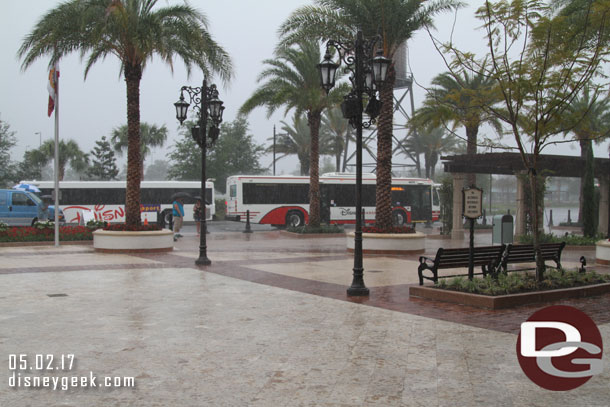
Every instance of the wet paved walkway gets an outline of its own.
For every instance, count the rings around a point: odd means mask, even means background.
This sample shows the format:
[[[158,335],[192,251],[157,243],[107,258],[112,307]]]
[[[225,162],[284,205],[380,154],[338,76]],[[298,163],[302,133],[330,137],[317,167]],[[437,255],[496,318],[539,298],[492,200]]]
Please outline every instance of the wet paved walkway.
[[[402,406],[495,406],[605,406],[610,404],[610,367],[605,357],[604,372],[573,392],[557,393],[542,390],[525,377],[517,362],[515,347],[519,325],[541,306],[528,306],[506,311],[490,311],[409,298],[408,287],[417,283],[417,256],[365,256],[365,281],[372,291],[368,298],[348,298],[345,291],[350,282],[354,258],[345,251],[345,238],[302,239],[289,237],[277,231],[262,231],[251,234],[217,231],[208,236],[208,253],[213,265],[200,269],[193,264],[198,255],[198,237],[186,232],[172,253],[121,255],[95,253],[91,246],[0,247],[0,353],[5,377],[0,382],[0,406]],[[76,365],[67,372],[45,372],[50,376],[62,376],[135,377],[136,388],[81,388],[66,390],[8,388],[10,354],[47,355],[75,354]],[[605,343],[610,343],[610,295],[562,302],[583,310],[599,325]],[[576,266],[582,253],[592,262],[594,251],[564,251],[564,266]],[[428,238],[426,252],[432,255],[437,248],[468,243]],[[477,244],[490,244],[490,234],[477,234]],[[34,364],[32,375],[41,375]]]

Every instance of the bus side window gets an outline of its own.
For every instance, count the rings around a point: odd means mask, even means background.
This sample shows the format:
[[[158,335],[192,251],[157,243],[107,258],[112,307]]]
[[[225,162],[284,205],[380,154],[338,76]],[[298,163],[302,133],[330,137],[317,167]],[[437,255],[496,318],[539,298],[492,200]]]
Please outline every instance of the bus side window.
[[[237,185],[235,184],[231,185],[230,186],[230,198],[236,198],[237,194]]]

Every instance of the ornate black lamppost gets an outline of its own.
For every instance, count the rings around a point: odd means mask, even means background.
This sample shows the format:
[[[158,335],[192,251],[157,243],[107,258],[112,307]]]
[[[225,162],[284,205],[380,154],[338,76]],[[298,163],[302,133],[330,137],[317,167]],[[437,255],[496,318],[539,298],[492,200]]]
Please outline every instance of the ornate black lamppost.
[[[365,296],[369,295],[369,289],[365,286],[363,277],[362,234],[362,130],[371,126],[380,112],[381,103],[376,97],[377,90],[376,86],[383,84],[386,79],[391,60],[384,57],[381,49],[377,51],[377,56],[373,57],[374,51],[381,43],[381,35],[365,40],[361,31],[358,31],[355,42],[351,44],[346,44],[333,40],[327,41],[327,49],[324,59],[318,66],[320,73],[321,85],[328,93],[335,83],[336,72],[341,62],[345,63],[347,70],[351,72],[352,91],[344,97],[344,101],[341,105],[343,115],[356,130],[356,208],[354,254],[353,282],[347,291],[348,296]],[[339,55],[339,63],[332,62],[330,50],[331,47],[336,49]],[[363,109],[363,94],[369,95],[367,107]],[[363,121],[363,112],[369,116],[368,120]]]
[[[179,121],[181,125],[186,118],[189,105],[193,102],[193,108],[199,112],[199,123],[191,129],[193,139],[197,142],[201,149],[201,195],[203,210],[203,215],[201,221],[199,256],[195,263],[198,265],[210,265],[211,263],[207,256],[207,246],[206,239],[207,229],[206,212],[207,206],[206,195],[206,149],[214,144],[219,135],[219,125],[222,121],[223,107],[223,102],[218,99],[218,91],[216,85],[207,86],[207,82],[204,77],[202,87],[194,87],[182,86],[179,102],[174,103],[176,110],[176,117]],[[186,102],[184,98],[184,92],[189,96],[189,102]],[[209,138],[207,134],[208,128],[209,124]]]

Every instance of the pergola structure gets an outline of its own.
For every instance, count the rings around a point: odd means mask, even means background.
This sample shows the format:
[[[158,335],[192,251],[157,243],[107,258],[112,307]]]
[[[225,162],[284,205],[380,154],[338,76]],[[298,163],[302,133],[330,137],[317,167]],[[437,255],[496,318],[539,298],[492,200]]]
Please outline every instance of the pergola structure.
[[[520,153],[490,153],[470,155],[441,156],[445,172],[453,174],[453,208],[462,208],[462,194],[467,173],[482,174],[518,175],[528,173],[520,155]],[[573,156],[539,155],[537,165],[538,173],[545,176],[560,177],[580,177],[584,175],[585,167],[585,159]],[[594,175],[600,184],[599,232],[607,234],[608,230],[610,167],[610,160],[606,158],[594,158]],[[526,182],[517,176],[517,210],[515,222],[515,236],[525,234],[525,217],[526,205],[525,200]],[[453,220],[452,239],[463,239],[464,235],[463,221],[460,210],[453,210]]]

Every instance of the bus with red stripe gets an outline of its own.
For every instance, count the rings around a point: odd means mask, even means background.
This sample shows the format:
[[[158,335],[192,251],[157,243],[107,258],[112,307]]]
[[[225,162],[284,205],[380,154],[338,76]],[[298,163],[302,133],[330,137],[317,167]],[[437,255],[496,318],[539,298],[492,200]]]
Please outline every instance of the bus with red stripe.
[[[227,178],[227,218],[245,222],[249,210],[250,222],[280,226],[300,226],[308,223],[309,215],[309,176],[275,176],[235,175]],[[438,221],[440,213],[440,202],[437,188],[432,180],[419,178],[392,178],[392,214],[395,225],[404,225],[410,223]],[[321,216],[322,222],[332,224],[355,224],[355,175],[350,173],[328,173],[320,176]],[[362,201],[365,223],[374,223],[375,215],[375,196],[376,179],[375,174],[363,174]]]

